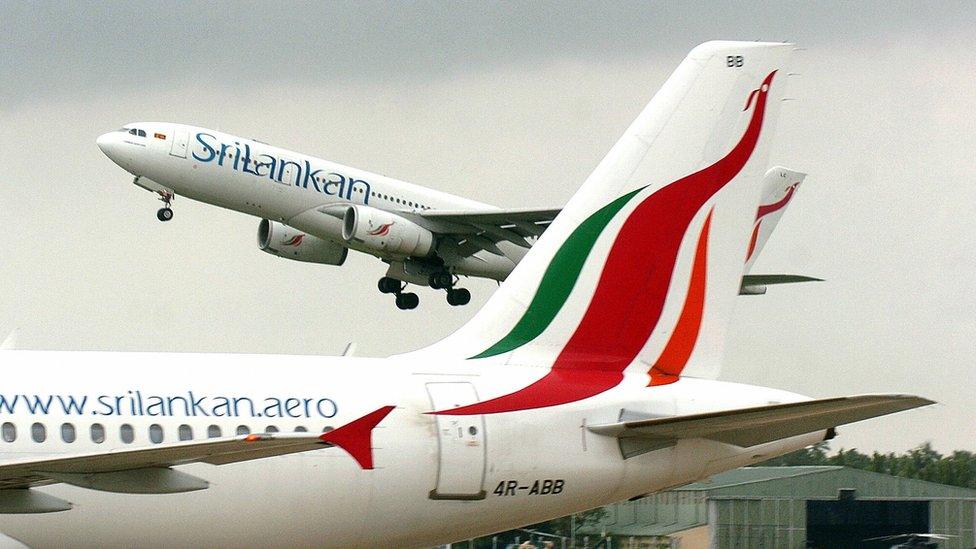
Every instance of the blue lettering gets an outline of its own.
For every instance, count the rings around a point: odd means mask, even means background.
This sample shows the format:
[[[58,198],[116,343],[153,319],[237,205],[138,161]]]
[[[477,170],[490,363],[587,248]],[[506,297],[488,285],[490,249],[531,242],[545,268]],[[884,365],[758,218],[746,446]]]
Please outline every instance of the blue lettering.
[[[153,395],[146,398],[149,403],[146,409],[146,415],[153,416],[166,415],[165,401],[161,396]],[[159,409],[159,411],[154,411],[154,409]]]
[[[212,135],[200,132],[196,136],[197,141],[203,146],[205,152],[210,154],[206,157],[197,156],[196,152],[192,152],[192,157],[200,162],[210,162],[215,158],[217,153],[215,149],[202,138],[205,136],[216,140],[216,137]]]
[[[348,200],[352,200],[352,196],[356,188],[357,183],[362,187],[363,193],[363,203],[366,204],[371,191],[371,186],[367,181],[355,179],[349,179],[349,185],[347,191],[346,197]]]
[[[313,187],[316,192],[321,192],[319,187],[317,183],[317,177],[321,170],[321,169],[312,171],[309,161],[305,160],[304,162],[305,166],[305,176],[301,186],[307,190],[310,181]]]
[[[189,400],[191,404],[191,411],[190,415],[197,416],[199,410],[199,415],[206,416],[210,416],[202,406],[202,403],[205,397],[194,398],[193,391],[188,391]]]
[[[324,418],[333,418],[337,413],[337,405],[332,399],[326,398],[322,398],[317,401],[316,408],[319,415]]]
[[[341,196],[344,188],[346,179],[340,174],[332,172],[328,174],[328,181],[323,185],[322,192],[327,195]],[[335,190],[330,190],[330,186]]]
[[[281,183],[285,183],[289,185],[300,180],[302,167],[298,163],[285,159],[281,159],[279,163],[277,181]],[[298,173],[293,175],[286,180],[283,180],[285,170],[287,166],[293,166],[297,169]]]
[[[98,404],[104,408],[104,411],[99,411],[97,410],[93,412],[93,415],[106,415],[108,416],[113,415],[113,407],[111,401],[112,397],[108,395],[98,395],[97,400]]]
[[[246,397],[235,397],[233,400],[233,415],[238,418],[241,414],[239,409],[238,404],[242,402],[246,402],[249,408],[248,416],[255,416],[255,411],[253,402],[250,398]]]
[[[74,396],[69,395],[66,399],[59,395],[57,397],[65,414],[70,415],[74,413],[81,415],[86,404],[87,400],[87,396],[83,396],[78,402]]]
[[[251,157],[251,150],[249,144],[245,143],[244,148],[244,159],[243,170],[245,173],[249,173],[253,175],[260,175],[255,171],[250,171],[248,168],[252,162]],[[256,168],[256,162],[255,165]]]
[[[266,176],[273,179],[276,166],[276,160],[275,158],[265,154],[260,154],[259,156],[264,158],[267,162],[256,163],[254,174],[262,177]],[[260,172],[261,168],[268,168],[268,172],[264,173]]]

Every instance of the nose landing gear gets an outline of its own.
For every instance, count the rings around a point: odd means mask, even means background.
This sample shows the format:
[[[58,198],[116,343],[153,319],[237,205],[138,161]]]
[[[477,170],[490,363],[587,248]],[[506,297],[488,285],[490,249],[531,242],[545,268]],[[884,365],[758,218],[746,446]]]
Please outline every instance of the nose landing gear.
[[[157,211],[157,219],[162,222],[170,221],[173,217],[174,213],[171,206],[172,201],[174,197],[174,194],[162,191],[157,191],[162,202],[164,202],[164,206]]]

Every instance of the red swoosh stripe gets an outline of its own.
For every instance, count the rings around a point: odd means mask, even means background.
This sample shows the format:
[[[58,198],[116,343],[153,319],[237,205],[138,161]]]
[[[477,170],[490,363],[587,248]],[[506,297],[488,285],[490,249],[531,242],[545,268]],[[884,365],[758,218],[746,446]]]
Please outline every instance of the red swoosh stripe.
[[[781,209],[787,205],[791,199],[799,183],[795,183],[789,187],[784,197],[775,203],[767,205],[762,205],[758,210],[756,219],[758,220],[767,215]]]
[[[702,228],[697,247],[689,283],[689,290],[675,329],[660,356],[649,372],[650,378],[649,386],[663,385],[675,382],[687,364],[697,341],[702,321],[706,288],[708,239],[712,213],[710,211]]]
[[[749,125],[737,145],[724,157],[712,165],[663,187],[640,203],[623,224],[611,248],[592,299],[579,325],[546,376],[518,391],[479,403],[433,413],[448,415],[486,414],[540,408],[573,402],[599,394],[614,387],[622,381],[625,368],[632,362],[655,328],[662,312],[681,241],[695,215],[709,199],[735,177],[748,161],[758,142],[761,130],[768,90],[776,71],[764,78]]]

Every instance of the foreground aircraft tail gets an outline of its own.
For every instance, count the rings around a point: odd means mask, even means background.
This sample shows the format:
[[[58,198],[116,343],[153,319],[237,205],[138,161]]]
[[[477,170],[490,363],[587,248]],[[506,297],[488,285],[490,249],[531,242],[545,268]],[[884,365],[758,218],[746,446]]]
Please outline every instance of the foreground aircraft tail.
[[[780,43],[710,42],[693,49],[481,311],[455,334],[420,353],[494,362],[552,367],[549,374],[524,390],[449,413],[488,413],[547,406],[588,397],[617,385],[628,367],[646,372],[652,385],[674,382],[682,372],[703,377],[716,376],[726,326],[739,288],[748,244],[758,204],[770,140],[786,82],[786,67],[794,46]]]

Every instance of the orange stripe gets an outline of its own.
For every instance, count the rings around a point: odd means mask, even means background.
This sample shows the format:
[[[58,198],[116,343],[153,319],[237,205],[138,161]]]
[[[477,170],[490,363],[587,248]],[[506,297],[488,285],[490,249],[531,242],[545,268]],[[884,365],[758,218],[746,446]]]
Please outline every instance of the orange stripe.
[[[755,250],[759,233],[761,223],[761,219],[756,222],[749,245],[746,261],[748,262],[751,258]]]
[[[699,334],[702,320],[706,285],[707,259],[707,242],[712,212],[710,211],[704,223],[697,247],[689,284],[689,288],[684,305],[674,330],[663,352],[649,372],[650,378],[649,386],[663,385],[675,382],[690,358]]]

